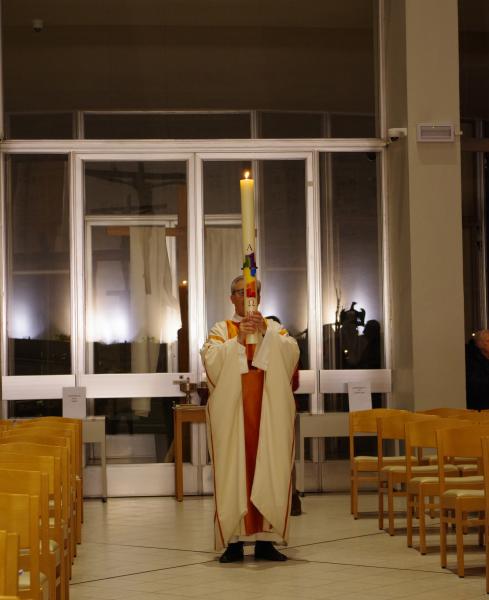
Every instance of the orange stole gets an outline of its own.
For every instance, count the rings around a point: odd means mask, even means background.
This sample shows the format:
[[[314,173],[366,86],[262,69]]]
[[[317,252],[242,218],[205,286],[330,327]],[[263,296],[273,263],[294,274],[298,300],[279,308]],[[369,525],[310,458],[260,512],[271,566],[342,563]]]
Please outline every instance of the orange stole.
[[[263,517],[256,507],[252,503],[250,498],[254,477],[258,444],[261,415],[262,398],[264,377],[264,372],[251,367],[248,373],[242,375],[242,388],[245,442],[247,489],[247,501],[248,511],[244,518],[246,535],[251,535],[263,531]]]

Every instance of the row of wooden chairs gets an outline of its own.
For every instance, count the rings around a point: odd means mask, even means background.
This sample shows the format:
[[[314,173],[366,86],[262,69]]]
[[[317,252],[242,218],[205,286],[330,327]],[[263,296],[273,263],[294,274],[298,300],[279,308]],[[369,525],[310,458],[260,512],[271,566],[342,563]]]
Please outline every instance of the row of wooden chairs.
[[[82,484],[82,425],[80,420],[49,417],[16,423],[0,422],[0,530],[18,534],[20,547],[19,557],[20,575],[18,579],[18,594],[20,598],[51,600],[69,600],[69,580],[77,546],[81,541],[81,525],[83,517]]]
[[[422,413],[412,413],[387,409],[376,409],[350,414],[350,451],[352,502],[352,514],[358,519],[358,483],[377,481],[379,503],[379,527],[383,529],[384,507],[384,495],[388,497],[388,532],[394,536],[394,498],[401,495],[406,498],[407,532],[407,546],[413,546],[413,521],[417,516],[419,528],[419,549],[422,554],[426,554],[426,513],[440,516],[440,559],[442,568],[447,566],[447,531],[450,526],[454,527],[456,540],[457,574],[464,577],[464,533],[475,526],[478,530],[481,545],[485,528],[487,542],[488,524],[484,515],[489,513],[489,494],[484,492],[484,486],[489,486],[489,444],[483,468],[482,459],[485,439],[489,434],[489,412],[480,412],[452,409],[436,409]],[[377,457],[355,457],[355,436],[361,433],[377,433]],[[387,458],[383,453],[385,440],[403,440],[405,444],[405,454]],[[436,449],[436,455],[424,456],[424,452]],[[489,552],[486,545],[487,569],[489,575]]]

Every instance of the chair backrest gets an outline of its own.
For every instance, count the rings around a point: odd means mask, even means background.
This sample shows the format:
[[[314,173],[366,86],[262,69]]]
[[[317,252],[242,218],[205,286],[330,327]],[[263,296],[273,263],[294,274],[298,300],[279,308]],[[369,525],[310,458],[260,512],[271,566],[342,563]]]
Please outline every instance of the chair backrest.
[[[19,534],[19,567],[30,572],[30,589],[27,593],[29,598],[40,600],[40,564],[39,497],[24,494],[12,494],[0,492],[0,529]]]
[[[405,425],[409,422],[440,419],[434,415],[427,415],[416,413],[403,412],[396,415],[389,415],[377,419],[377,449],[379,472],[383,464],[383,444],[384,440],[390,440],[399,441],[405,439]]]
[[[13,423],[11,420],[5,419],[0,419],[0,431],[4,431],[12,428],[13,427]]]
[[[482,452],[481,438],[484,436],[489,436],[489,423],[487,424],[472,424],[468,426],[453,428],[441,429],[436,431],[439,472],[440,488],[442,493],[445,488],[445,479],[444,466],[449,459],[455,456],[459,457],[476,458],[481,462]]]
[[[12,453],[5,450],[5,446],[0,443],[0,468],[14,468],[18,467],[27,470],[45,472],[48,476],[49,495],[54,495],[56,489],[61,490],[61,484],[60,461],[59,457],[47,456],[34,456],[17,453]]]
[[[349,434],[350,460],[353,461],[355,454],[355,450],[354,439],[356,434],[363,434],[370,433],[373,435],[377,435],[377,418],[382,417],[395,415],[401,413],[406,413],[407,411],[395,409],[381,408],[372,409],[350,412],[349,415]]]
[[[393,416],[401,413],[408,414],[408,411],[396,409],[380,408],[373,409],[351,412],[349,414],[349,429],[350,435],[354,435],[356,433],[369,433],[376,434],[377,430],[377,419],[382,417]]]
[[[18,453],[30,456],[50,456],[58,458],[60,462],[61,488],[62,501],[61,504],[62,517],[67,523],[70,518],[70,498],[71,482],[70,469],[68,459],[67,448],[54,445],[40,444],[18,439],[12,439],[0,438],[0,452],[14,453]]]
[[[72,434],[66,435],[59,431],[52,431],[48,429],[39,429],[19,427],[6,431],[1,434],[1,439],[6,439],[11,440],[16,439],[24,441],[28,441],[35,443],[58,446],[67,448],[70,459],[70,464],[74,471],[74,461],[72,458],[71,446],[72,448]]]
[[[435,415],[446,418],[454,417],[463,416],[468,413],[474,413],[478,414],[479,412],[471,409],[463,408],[457,408],[441,407],[418,412],[418,414],[428,414]]]
[[[405,429],[406,423],[411,422],[427,420],[432,420],[440,418],[434,415],[426,415],[418,413],[410,413],[406,412],[395,415],[382,417],[377,419],[377,435],[380,435],[383,440],[401,440],[405,439]]]
[[[72,463],[76,473],[79,477],[82,475],[82,437],[81,420],[77,420],[79,424],[62,418],[54,420],[47,418],[43,418],[20,423],[16,430],[34,430],[47,433],[55,436],[62,435],[69,438],[73,455]]]
[[[0,533],[0,596],[17,596],[18,592],[18,583],[19,543],[19,534],[2,530]]]
[[[48,477],[47,473],[36,471],[28,471],[21,468],[13,469],[7,469],[0,466],[0,493],[25,494],[38,497],[39,501],[40,534],[42,553],[44,556],[48,556],[49,550],[49,502]]]
[[[412,456],[415,449],[433,449],[437,447],[436,431],[440,429],[461,427],[473,425],[471,421],[453,417],[451,418],[439,418],[406,422],[405,427],[406,468],[407,476],[408,481],[411,477],[412,467]]]

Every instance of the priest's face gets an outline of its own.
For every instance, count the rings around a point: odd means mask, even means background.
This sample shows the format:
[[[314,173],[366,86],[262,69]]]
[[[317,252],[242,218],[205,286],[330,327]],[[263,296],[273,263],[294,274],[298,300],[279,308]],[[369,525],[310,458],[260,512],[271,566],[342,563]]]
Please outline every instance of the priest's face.
[[[240,279],[234,284],[233,291],[230,297],[231,301],[234,305],[236,314],[240,316],[245,316],[244,307],[244,280]],[[260,295],[258,291],[257,298],[257,306],[260,301]]]

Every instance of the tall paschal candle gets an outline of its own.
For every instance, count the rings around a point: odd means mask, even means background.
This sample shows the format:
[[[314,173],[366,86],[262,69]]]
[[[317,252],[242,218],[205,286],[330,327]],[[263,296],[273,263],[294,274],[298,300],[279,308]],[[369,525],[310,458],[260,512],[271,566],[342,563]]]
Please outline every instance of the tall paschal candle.
[[[243,179],[240,180],[242,227],[243,257],[243,274],[245,286],[245,314],[249,314],[257,310],[256,262],[255,261],[255,245],[256,247],[255,232],[254,203],[254,180],[250,178],[250,173],[246,172]],[[258,342],[257,336],[253,334],[247,335],[246,343],[250,345]]]

